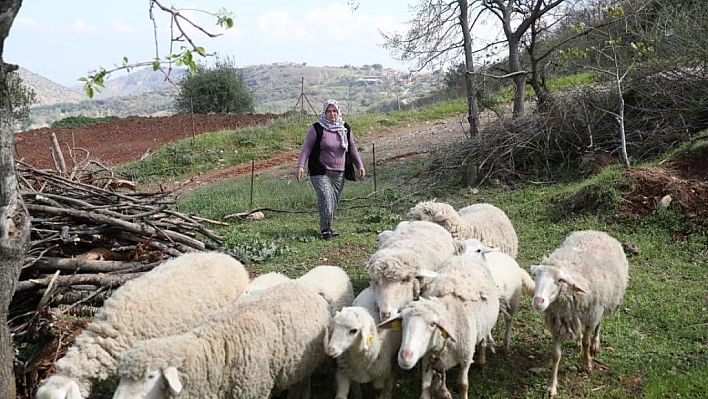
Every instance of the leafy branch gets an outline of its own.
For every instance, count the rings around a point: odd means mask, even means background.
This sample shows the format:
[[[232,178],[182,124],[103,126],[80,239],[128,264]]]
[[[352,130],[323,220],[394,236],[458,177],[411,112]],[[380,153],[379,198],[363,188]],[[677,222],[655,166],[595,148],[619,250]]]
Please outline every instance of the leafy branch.
[[[83,88],[86,95],[91,98],[105,86],[105,81],[112,73],[122,70],[129,72],[134,68],[148,66],[152,66],[154,71],[160,71],[165,75],[165,79],[174,85],[177,85],[170,77],[173,66],[182,67],[187,67],[191,75],[196,74],[197,64],[195,60],[195,54],[202,57],[214,56],[206,51],[204,47],[197,45],[187,30],[193,28],[210,38],[221,37],[221,33],[212,33],[182,13],[189,11],[206,14],[216,19],[216,25],[221,28],[228,29],[233,28],[233,21],[232,14],[225,9],[221,9],[215,13],[197,9],[180,9],[165,6],[158,0],[150,0],[149,16],[153,24],[153,32],[155,47],[155,55],[154,60],[131,63],[127,57],[123,57],[122,62],[111,69],[101,67],[87,76],[79,79],[83,84]],[[168,56],[161,56],[159,42],[158,27],[155,15],[155,10],[170,14],[170,35]],[[184,43],[176,51],[175,46],[179,43]],[[164,64],[168,65],[167,71],[160,67]]]

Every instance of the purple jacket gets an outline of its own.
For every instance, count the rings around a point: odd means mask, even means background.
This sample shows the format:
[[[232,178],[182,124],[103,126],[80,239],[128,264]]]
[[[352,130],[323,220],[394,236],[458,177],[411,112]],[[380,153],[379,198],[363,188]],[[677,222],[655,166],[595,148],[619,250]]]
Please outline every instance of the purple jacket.
[[[322,138],[320,145],[320,155],[319,160],[327,170],[344,171],[345,157],[345,150],[341,145],[339,134],[324,128]],[[305,138],[298,160],[298,167],[304,167],[312,151],[312,148],[316,141],[316,132],[313,126],[310,126]],[[349,151],[353,158],[354,165],[360,170],[363,166],[362,161],[352,133],[349,134]]]

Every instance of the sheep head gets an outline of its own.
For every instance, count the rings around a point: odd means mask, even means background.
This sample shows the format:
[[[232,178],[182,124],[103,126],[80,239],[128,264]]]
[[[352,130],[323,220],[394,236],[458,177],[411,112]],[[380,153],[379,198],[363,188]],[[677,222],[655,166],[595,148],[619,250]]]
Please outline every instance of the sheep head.
[[[179,370],[175,367],[171,366],[169,367],[154,369],[150,370],[143,378],[136,379],[123,375],[113,397],[115,399],[165,399],[178,396],[182,392],[183,386],[179,376]]]
[[[420,268],[418,256],[413,251],[405,249],[382,249],[373,254],[367,265],[367,270],[371,279],[370,285],[376,299],[376,303],[380,310],[380,320],[385,320],[397,314],[400,308],[417,298],[420,293],[421,282],[422,278],[432,278],[438,275],[434,272]]]
[[[334,316],[332,323],[332,333],[327,348],[327,355],[336,358],[354,346],[359,350],[368,351],[371,347],[372,342],[375,336],[375,325],[369,313],[363,307],[345,307]]]
[[[539,265],[535,265],[530,268],[531,275],[534,275],[535,284],[535,288],[532,306],[539,311],[543,311],[547,309],[549,305],[555,301],[560,292],[562,284],[566,284],[569,288],[575,292],[587,292],[576,281],[574,277],[565,271],[555,266]]]
[[[449,321],[441,307],[436,304],[434,299],[421,298],[420,300],[414,301],[401,310],[400,314],[379,324],[379,328],[397,329],[400,325],[402,332],[402,340],[398,355],[398,362],[400,367],[406,370],[413,368],[419,359],[431,351],[441,350],[446,340],[456,341],[449,327]]]
[[[78,384],[76,380],[65,375],[55,374],[47,379],[38,390],[36,394],[36,399],[82,399],[87,396],[82,395]]]

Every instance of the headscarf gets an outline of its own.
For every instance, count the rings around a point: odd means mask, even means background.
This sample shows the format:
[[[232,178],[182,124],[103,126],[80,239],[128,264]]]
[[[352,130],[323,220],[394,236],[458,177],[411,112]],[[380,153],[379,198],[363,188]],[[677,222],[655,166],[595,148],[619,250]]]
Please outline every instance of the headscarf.
[[[322,112],[318,121],[325,129],[336,132],[340,135],[341,143],[342,147],[346,150],[348,149],[348,143],[347,130],[344,124],[338,104],[337,100],[329,99],[324,102]],[[332,105],[336,108],[337,112],[337,117],[335,121],[331,123],[327,118],[326,113],[327,107]]]

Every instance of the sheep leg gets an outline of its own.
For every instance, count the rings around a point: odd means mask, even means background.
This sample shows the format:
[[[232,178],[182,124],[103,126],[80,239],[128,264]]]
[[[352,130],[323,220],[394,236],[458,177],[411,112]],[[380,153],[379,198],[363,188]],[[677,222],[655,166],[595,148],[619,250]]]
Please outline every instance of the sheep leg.
[[[446,371],[439,372],[441,371],[437,370],[433,374],[433,379],[431,383],[431,396],[435,399],[453,399],[451,392],[447,389],[446,380]]]
[[[598,355],[600,347],[600,337],[601,321],[596,327],[594,331],[591,347],[590,345],[590,353],[592,357],[596,357]]]
[[[395,373],[392,371],[389,375],[383,382],[383,387],[381,390],[380,394],[377,399],[390,399],[392,398],[392,394],[394,383],[395,377]]]
[[[335,379],[336,379],[337,388],[336,399],[347,399],[349,392],[351,383],[350,379],[339,370],[337,370]]]
[[[360,383],[355,381],[351,381],[351,383],[349,395],[350,399],[362,399],[363,395],[362,397],[361,385]]]
[[[591,350],[590,345],[591,347],[591,331],[593,330],[590,326],[584,330],[582,338],[582,367],[588,371],[592,371],[592,357],[590,352]]]
[[[421,381],[422,379],[422,387],[420,399],[431,399],[431,394],[430,390],[434,372],[430,365],[430,355],[425,355],[422,360],[422,369],[423,371]]]
[[[457,385],[459,394],[461,399],[468,399],[469,378],[468,375],[470,367],[473,362],[465,362],[461,365],[458,377],[458,381]]]
[[[393,385],[393,373],[390,373],[388,377],[381,378],[377,378],[372,380],[373,394],[374,399],[390,399]]]
[[[506,312],[504,316],[505,320],[505,329],[504,342],[503,351],[505,355],[508,355],[510,350],[510,342],[512,329],[513,319],[513,315]]]
[[[553,366],[551,380],[547,392],[549,397],[554,398],[557,394],[557,377],[559,365],[561,358],[562,351],[561,350],[561,342],[560,338],[554,338],[553,362]]]
[[[288,389],[287,399],[311,399],[311,390],[310,379],[309,377],[304,380],[296,384],[289,390]]]
[[[486,366],[486,350],[488,342],[493,342],[493,340],[489,334],[489,338],[482,339],[476,346],[476,351],[478,354],[477,362],[480,367],[482,367]]]

